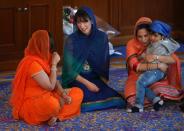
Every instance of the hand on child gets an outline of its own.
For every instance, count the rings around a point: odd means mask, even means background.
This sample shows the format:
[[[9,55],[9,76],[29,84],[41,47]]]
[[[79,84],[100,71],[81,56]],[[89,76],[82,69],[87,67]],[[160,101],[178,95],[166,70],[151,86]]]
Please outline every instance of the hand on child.
[[[166,72],[168,67],[168,65],[163,63],[159,63],[158,66],[161,71]]]
[[[156,55],[146,55],[145,58],[146,62],[151,62],[155,61]]]

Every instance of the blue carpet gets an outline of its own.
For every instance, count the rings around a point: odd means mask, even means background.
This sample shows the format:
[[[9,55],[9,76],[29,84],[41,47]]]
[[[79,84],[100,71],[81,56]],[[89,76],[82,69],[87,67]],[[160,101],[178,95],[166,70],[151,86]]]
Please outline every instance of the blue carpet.
[[[8,103],[8,99],[10,94],[10,86],[11,86],[10,82],[2,81],[4,82],[0,82],[0,130],[12,130],[10,131],[19,130],[28,130],[32,131],[35,130],[39,131],[43,131],[47,130],[52,131],[67,130],[65,131],[76,130],[100,130],[104,131],[109,130],[120,130],[137,131],[152,130],[156,131],[157,130],[171,131],[176,130],[184,130],[184,113],[182,113],[178,107],[179,103],[171,102],[166,102],[165,106],[158,112],[152,112],[151,107],[145,109],[145,112],[141,113],[128,113],[123,109],[112,109],[100,111],[91,112],[87,113],[83,113],[78,117],[62,122],[58,122],[58,124],[53,127],[50,127],[46,125],[32,126],[27,124],[22,121],[17,121],[12,118],[10,105],[9,107]],[[127,77],[127,70],[120,68],[111,68],[110,73],[110,80],[109,85],[116,90],[122,92],[124,87],[124,83]],[[6,78],[12,78],[11,75]]]

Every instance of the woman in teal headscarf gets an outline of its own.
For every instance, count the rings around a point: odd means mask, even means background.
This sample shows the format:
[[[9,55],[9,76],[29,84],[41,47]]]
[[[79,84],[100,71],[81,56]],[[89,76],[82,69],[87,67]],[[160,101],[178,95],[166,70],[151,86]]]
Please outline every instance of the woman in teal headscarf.
[[[76,31],[67,38],[64,49],[64,63],[62,71],[62,84],[64,88],[68,88],[76,86],[82,89],[84,93],[82,108],[82,112],[89,111],[98,110],[110,108],[121,108],[125,106],[125,102],[118,93],[107,85],[102,79],[109,80],[109,54],[108,39],[105,33],[97,29],[95,17],[91,9],[87,7],[79,8],[75,16],[74,20],[76,28]]]

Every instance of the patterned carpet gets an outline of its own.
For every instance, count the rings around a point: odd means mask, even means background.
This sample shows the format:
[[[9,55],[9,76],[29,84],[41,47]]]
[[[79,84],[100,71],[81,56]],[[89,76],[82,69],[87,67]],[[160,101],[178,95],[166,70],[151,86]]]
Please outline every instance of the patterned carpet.
[[[84,131],[89,130],[115,130],[120,131],[118,130],[133,131],[144,131],[153,130],[155,131],[160,130],[167,131],[184,130],[184,112],[183,114],[177,106],[181,103],[171,102],[166,102],[164,107],[160,111],[156,112],[151,111],[151,107],[145,109],[145,112],[141,113],[128,113],[123,109],[112,109],[87,113],[83,113],[78,117],[62,122],[58,122],[56,126],[50,127],[46,125],[34,126],[28,125],[22,121],[17,121],[12,118],[10,106],[8,104],[8,100],[10,92],[10,88],[11,84],[10,83],[13,77],[13,73],[8,73],[5,77],[2,73],[0,76],[0,131],[8,130],[12,131],[16,130],[27,131],[35,131],[33,130],[40,131],[57,131],[64,130],[68,131],[73,130],[80,130]],[[123,91],[124,83],[127,77],[127,72],[124,68],[111,65],[110,76],[110,80],[109,85],[118,91]]]

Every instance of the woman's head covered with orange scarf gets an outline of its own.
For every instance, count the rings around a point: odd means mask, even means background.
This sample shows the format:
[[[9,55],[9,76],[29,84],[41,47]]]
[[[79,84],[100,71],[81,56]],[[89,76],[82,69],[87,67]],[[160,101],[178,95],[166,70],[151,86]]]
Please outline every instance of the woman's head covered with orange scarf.
[[[50,51],[50,46],[49,35],[47,31],[45,30],[36,30],[32,35],[25,50],[25,55],[23,59],[20,62],[17,68],[15,77],[13,81],[12,88],[12,92],[10,100],[10,104],[12,105],[13,109],[13,114],[14,118],[18,119],[19,118],[19,114],[20,108],[23,102],[24,98],[24,93],[26,86],[26,80],[29,76],[28,71],[30,67],[31,64],[36,61],[37,62],[39,63],[47,74],[50,74],[50,60],[51,56]]]
[[[149,39],[150,25],[152,22],[152,20],[150,18],[146,17],[142,17],[140,18],[139,18],[135,25],[134,32],[135,39],[136,39],[140,42],[146,45],[149,44]],[[139,34],[143,34],[140,38],[140,35]]]
[[[37,30],[39,31],[35,31],[32,35],[28,43],[28,45],[26,49],[25,50],[25,56],[35,56],[40,58],[45,61],[49,61],[50,54],[49,50],[50,48],[49,39],[49,35],[47,31],[45,30]]]

